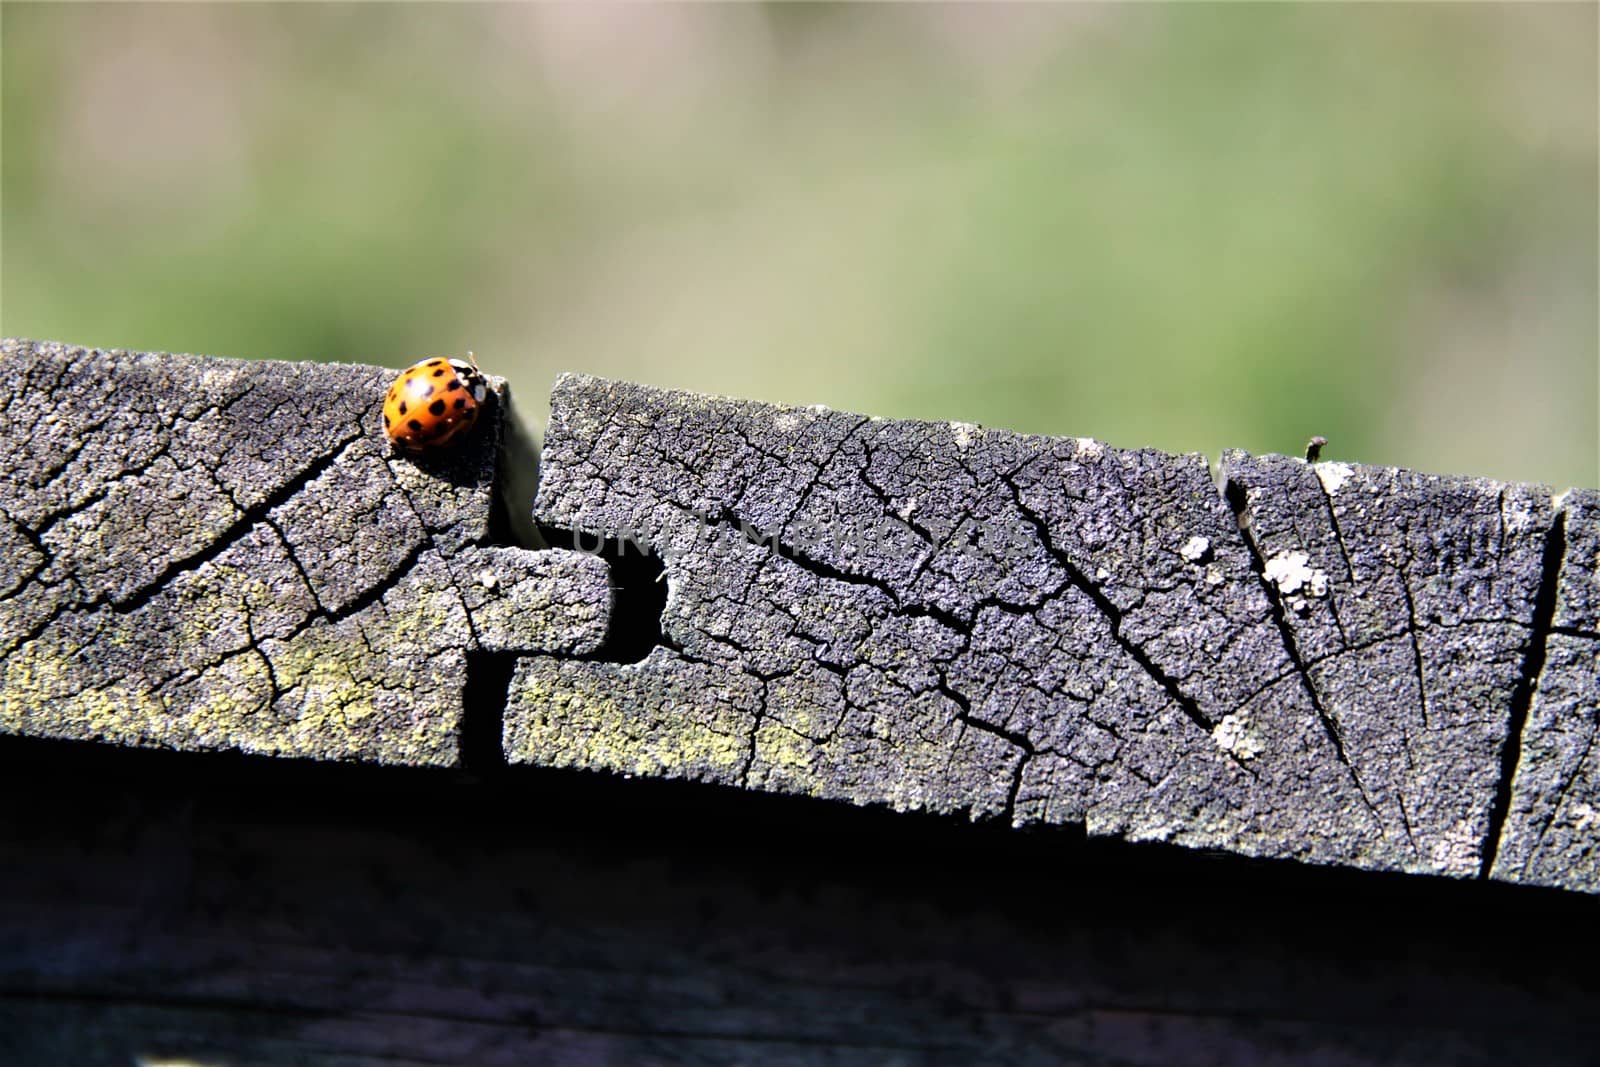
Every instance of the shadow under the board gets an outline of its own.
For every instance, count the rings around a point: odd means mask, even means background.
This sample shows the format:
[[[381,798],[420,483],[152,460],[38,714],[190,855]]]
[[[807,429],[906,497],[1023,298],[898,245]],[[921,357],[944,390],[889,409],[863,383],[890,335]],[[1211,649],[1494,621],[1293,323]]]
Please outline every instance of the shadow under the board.
[[[473,772],[356,766],[0,737],[0,1035],[0,1062],[126,1063],[184,1056],[196,1063],[1059,1063],[1294,1063],[1314,1049],[1327,1064],[1584,1062],[1600,1036],[1590,1010],[1600,995],[1598,902],[1578,895],[1494,884],[1317,868],[1167,847],[1087,840],[1076,827],[1029,830],[678,782],[480,763]]]

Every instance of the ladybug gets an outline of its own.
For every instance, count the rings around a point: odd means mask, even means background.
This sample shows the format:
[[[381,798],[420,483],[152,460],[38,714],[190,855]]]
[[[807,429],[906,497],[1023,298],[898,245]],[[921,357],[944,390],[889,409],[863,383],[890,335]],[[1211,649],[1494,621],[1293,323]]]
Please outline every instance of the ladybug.
[[[410,453],[420,453],[444,446],[459,437],[474,425],[487,395],[487,381],[475,363],[456,359],[432,358],[417,363],[402,372],[388,390],[383,409],[383,422],[386,434],[394,447]]]

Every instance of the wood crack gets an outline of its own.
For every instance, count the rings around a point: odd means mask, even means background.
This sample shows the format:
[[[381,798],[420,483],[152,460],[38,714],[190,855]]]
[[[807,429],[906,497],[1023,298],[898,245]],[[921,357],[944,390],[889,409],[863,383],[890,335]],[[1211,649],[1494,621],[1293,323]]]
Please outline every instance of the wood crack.
[[[1561,573],[1566,553],[1566,530],[1567,512],[1556,514],[1546,536],[1542,562],[1541,581],[1535,602],[1532,628],[1527,637],[1526,653],[1520,677],[1512,697],[1506,736],[1501,753],[1500,774],[1481,847],[1480,879],[1492,876],[1510,810],[1516,777],[1522,758],[1524,735],[1546,658],[1548,637],[1555,614]]]

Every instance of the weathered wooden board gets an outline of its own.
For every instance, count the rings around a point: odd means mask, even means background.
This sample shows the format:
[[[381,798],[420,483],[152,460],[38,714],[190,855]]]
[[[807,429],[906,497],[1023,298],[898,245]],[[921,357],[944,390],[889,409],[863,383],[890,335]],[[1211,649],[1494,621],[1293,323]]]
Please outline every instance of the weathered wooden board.
[[[1594,749],[1600,675],[1600,494],[1227,453],[1219,491],[1205,460],[945,424],[893,422],[566,378],[559,382],[536,510],[557,551],[514,545],[495,493],[533,476],[532,451],[509,430],[503,382],[483,433],[462,451],[421,464],[389,454],[376,424],[386,373],[378,368],[243,363],[4,341],[0,360],[15,387],[0,417],[0,774],[0,1064],[44,1065],[807,1064],[937,1067],[977,1064],[1589,1064],[1600,1041],[1593,892],[1600,892],[1600,771]]]
[[[0,483],[0,732],[422,765],[460,762],[468,691],[512,762],[667,777],[1013,823],[1084,826],[1090,834],[1329,864],[1600,890],[1600,787],[1590,765],[1599,675],[1594,495],[1354,465],[1226,454],[1220,492],[1203,457],[1114,449],[1099,443],[726,400],[573,376],[559,382],[534,515],[554,540],[610,552],[520,549],[495,522],[495,489],[529,472],[507,468],[504,383],[483,432],[465,449],[419,463],[390,453],[375,418],[386,372],[373,367],[254,364],[6,341],[0,355],[19,389],[0,417],[14,460]]]
[[[1596,695],[1594,617],[1568,608],[1561,635],[1579,643],[1562,704],[1537,684],[1551,622],[1539,609],[1561,573],[1572,588],[1594,581],[1594,555],[1564,551],[1563,529],[1594,526],[1572,494],[1559,514],[1546,488],[1229,452],[1219,493],[1204,459],[958,425],[884,421],[824,410],[782,408],[569,376],[557,385],[535,515],[584,541],[638,542],[660,558],[669,590],[658,645],[636,664],[525,657],[512,683],[504,736],[513,761],[685,777],[760,789],[1032,823],[1085,824],[1091,833],[1346,865],[1462,876],[1514,876],[1496,851],[1548,813],[1510,799],[1522,759],[1561,729],[1565,764],[1521,772],[1524,789],[1569,787],[1567,828],[1595,790],[1572,764],[1586,761]],[[1599,859],[1592,820],[1540,881],[1593,890]]]
[[[0,733],[414,764],[457,763],[468,653],[484,649],[582,653],[602,643],[610,598],[604,563],[575,553],[532,552],[489,545],[505,388],[497,381],[493,416],[471,445],[434,464],[419,465],[390,455],[375,413],[390,373],[374,367],[242,362],[7,341],[0,345],[0,368],[13,386],[0,413],[0,438],[7,452],[0,487]]]

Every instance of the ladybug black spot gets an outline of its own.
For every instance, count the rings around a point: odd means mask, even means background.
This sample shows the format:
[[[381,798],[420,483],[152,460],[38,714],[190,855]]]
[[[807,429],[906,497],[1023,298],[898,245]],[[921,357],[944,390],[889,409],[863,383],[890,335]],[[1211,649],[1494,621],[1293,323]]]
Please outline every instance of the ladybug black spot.
[[[437,377],[441,376],[446,373],[446,368],[438,368],[433,371],[432,374],[433,377]]]
[[[407,414],[407,405],[403,400],[399,405],[398,410],[399,414],[403,416]]]
[[[391,424],[391,420],[387,414],[383,414],[383,422],[385,429],[389,428]]]
[[[445,387],[446,391],[452,391],[462,389],[462,384],[459,379],[452,379]]]
[[[413,433],[420,433],[423,428],[422,423],[414,418],[406,423]]]
[[[430,414],[437,416],[443,415],[446,409],[446,404],[444,400],[440,399],[433,402],[428,409]]]
[[[464,397],[458,397],[454,402],[454,408],[459,411],[465,408],[467,404],[467,398],[463,396]]]

